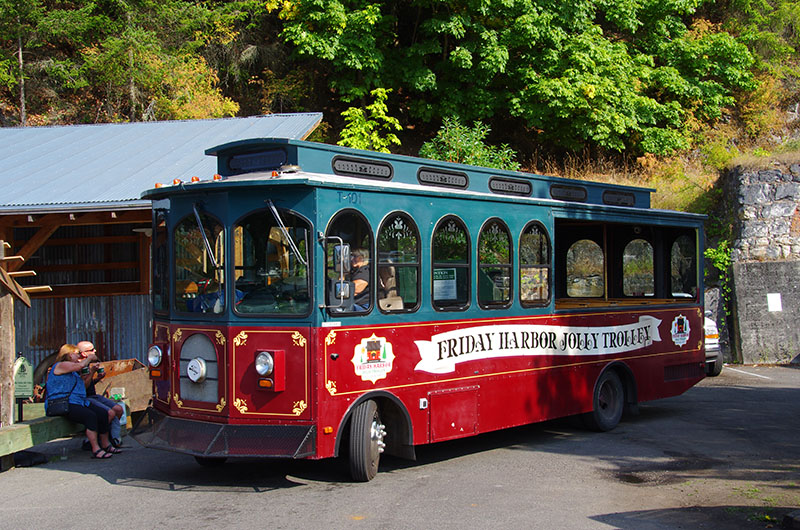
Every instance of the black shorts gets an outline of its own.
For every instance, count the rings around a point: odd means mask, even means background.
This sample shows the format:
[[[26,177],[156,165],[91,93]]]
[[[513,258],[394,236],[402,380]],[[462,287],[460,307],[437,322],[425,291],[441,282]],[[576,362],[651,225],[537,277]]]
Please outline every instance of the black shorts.
[[[104,434],[109,431],[108,414],[108,410],[100,405],[89,400],[89,406],[83,406],[69,403],[69,412],[65,417],[74,422],[83,424],[86,429],[94,431],[100,434]]]

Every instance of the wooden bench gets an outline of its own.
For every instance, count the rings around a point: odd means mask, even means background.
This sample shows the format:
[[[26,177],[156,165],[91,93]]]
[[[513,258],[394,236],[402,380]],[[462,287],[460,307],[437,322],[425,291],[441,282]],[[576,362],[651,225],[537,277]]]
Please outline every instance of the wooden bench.
[[[4,471],[13,466],[13,454],[43,443],[60,438],[69,437],[85,431],[82,425],[70,421],[62,417],[48,417],[44,415],[43,404],[37,403],[24,405],[23,418],[34,418],[0,428],[0,471]]]

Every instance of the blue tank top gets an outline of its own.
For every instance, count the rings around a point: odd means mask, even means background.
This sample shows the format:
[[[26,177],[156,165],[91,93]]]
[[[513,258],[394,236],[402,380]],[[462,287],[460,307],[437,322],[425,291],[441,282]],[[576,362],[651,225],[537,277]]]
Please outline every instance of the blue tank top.
[[[58,363],[55,363],[48,375],[46,383],[47,401],[69,395],[69,403],[84,406],[88,406],[88,401],[86,398],[86,389],[83,381],[77,371],[57,375],[53,372]]]

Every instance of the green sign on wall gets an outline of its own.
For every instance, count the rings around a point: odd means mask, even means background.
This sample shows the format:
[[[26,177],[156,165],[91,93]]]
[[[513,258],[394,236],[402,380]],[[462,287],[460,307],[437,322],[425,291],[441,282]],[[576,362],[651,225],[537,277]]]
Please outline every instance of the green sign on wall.
[[[30,363],[23,357],[20,357],[15,360],[13,373],[14,375],[15,393],[15,398],[27,398],[33,396],[34,384],[34,371]]]

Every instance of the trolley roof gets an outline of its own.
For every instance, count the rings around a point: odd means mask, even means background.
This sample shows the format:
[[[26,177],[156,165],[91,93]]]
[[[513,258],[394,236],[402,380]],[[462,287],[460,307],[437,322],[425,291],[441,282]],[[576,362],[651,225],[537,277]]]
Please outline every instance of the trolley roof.
[[[574,205],[597,206],[637,210],[650,208],[650,194],[654,189],[577,180],[452,163],[394,154],[374,152],[286,138],[253,138],[223,144],[206,150],[206,154],[217,157],[217,174],[213,180],[188,181],[143,192],[143,198],[157,199],[183,191],[208,191],[224,183],[226,188],[264,184],[275,185],[304,184],[315,186],[362,187],[423,193],[493,196],[499,198],[533,199],[555,205],[567,202]],[[704,216],[680,213],[700,219]]]

